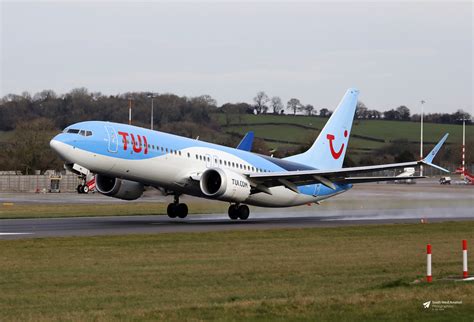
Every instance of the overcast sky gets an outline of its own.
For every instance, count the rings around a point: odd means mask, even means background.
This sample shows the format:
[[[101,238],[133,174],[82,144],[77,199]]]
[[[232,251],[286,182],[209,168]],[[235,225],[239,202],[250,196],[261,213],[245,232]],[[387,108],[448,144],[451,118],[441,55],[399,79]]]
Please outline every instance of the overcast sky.
[[[381,2],[249,3],[173,3],[151,2],[144,3],[78,2],[2,2],[1,6],[1,96],[11,93],[34,92],[49,88],[61,94],[78,87],[109,94],[137,91],[169,92],[189,96],[209,94],[221,104],[228,102],[251,102],[257,91],[264,90],[270,96],[279,95],[285,103],[293,96],[318,108],[334,108],[348,87],[356,87],[361,90],[360,99],[370,108],[385,110],[405,104],[415,113],[419,111],[421,98],[426,100],[426,111],[452,112],[460,108],[473,113],[473,2]]]

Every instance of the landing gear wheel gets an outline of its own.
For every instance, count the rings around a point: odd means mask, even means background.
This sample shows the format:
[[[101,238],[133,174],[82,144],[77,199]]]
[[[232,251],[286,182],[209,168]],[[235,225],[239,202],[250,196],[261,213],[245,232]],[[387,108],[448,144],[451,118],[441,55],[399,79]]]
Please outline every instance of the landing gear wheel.
[[[182,203],[170,203],[167,208],[167,213],[170,218],[175,218],[177,217],[182,218],[186,218],[188,214],[188,208],[186,204]]]
[[[87,194],[89,191],[89,187],[86,185],[84,185],[82,189],[83,193]]]
[[[183,203],[178,203],[175,208],[177,213],[177,216],[180,218],[186,218],[188,214],[188,209],[187,205]]]
[[[176,209],[176,204],[172,203],[170,203],[167,208],[167,213],[170,218],[176,218],[177,214]]]
[[[250,212],[248,206],[244,205],[242,205],[237,208],[238,216],[241,220],[245,220],[248,219]]]
[[[83,185],[79,184],[76,189],[76,190],[79,194],[83,193]]]
[[[230,207],[229,205],[228,214],[230,219],[235,220],[239,218],[238,207],[237,205],[231,205]]]

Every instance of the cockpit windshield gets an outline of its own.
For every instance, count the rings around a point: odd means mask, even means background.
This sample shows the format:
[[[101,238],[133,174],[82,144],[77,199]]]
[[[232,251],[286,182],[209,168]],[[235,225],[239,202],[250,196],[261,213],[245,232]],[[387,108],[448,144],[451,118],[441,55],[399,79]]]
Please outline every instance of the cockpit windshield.
[[[65,133],[74,134],[78,134],[84,136],[92,136],[92,131],[86,130],[75,129],[71,128],[68,128],[63,131]]]

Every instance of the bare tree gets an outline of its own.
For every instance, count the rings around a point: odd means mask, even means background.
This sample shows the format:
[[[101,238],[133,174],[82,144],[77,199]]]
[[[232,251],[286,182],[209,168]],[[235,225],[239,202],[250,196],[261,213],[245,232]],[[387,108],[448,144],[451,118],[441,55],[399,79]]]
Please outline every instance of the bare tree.
[[[331,113],[327,108],[322,108],[320,111],[320,116],[323,117],[328,117],[332,114]]]
[[[262,114],[260,113],[265,112],[268,110],[268,106],[265,105],[270,101],[270,100],[267,94],[263,91],[259,91],[255,97],[253,99],[255,103],[255,109],[257,113],[258,114]]]
[[[306,115],[311,116],[314,109],[314,106],[310,104],[308,104],[304,106],[304,111],[308,114]]]
[[[291,98],[287,103],[287,108],[292,111],[295,116],[297,111],[298,110],[300,109],[302,105],[299,99],[293,98]]]
[[[404,121],[409,120],[410,118],[410,112],[409,108],[403,105],[401,106],[399,106],[396,110],[400,116],[400,119]]]
[[[276,96],[275,96],[271,98],[270,106],[271,106],[273,110],[273,114],[278,114],[284,107],[280,97]]]
[[[368,108],[366,106],[362,101],[358,101],[357,103],[355,115],[356,115],[356,119],[365,119],[369,118]]]

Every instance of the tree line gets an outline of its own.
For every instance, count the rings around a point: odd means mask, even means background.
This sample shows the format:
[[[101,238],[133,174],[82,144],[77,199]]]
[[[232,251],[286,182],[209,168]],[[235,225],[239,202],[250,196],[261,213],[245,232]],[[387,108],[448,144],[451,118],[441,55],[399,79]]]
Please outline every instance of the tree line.
[[[17,124],[39,118],[50,119],[56,128],[61,129],[70,124],[81,121],[90,120],[106,120],[116,122],[128,122],[128,111],[127,107],[131,100],[133,124],[146,126],[150,125],[150,106],[152,98],[154,105],[154,124],[161,127],[173,122],[187,122],[206,125],[218,130],[218,125],[212,121],[211,113],[218,112],[237,114],[300,114],[323,117],[329,117],[332,111],[324,107],[317,109],[312,104],[304,104],[297,98],[290,98],[285,106],[279,96],[270,97],[263,91],[259,91],[253,99],[253,103],[226,103],[218,107],[216,101],[209,94],[196,97],[182,97],[172,94],[154,94],[146,92],[132,92],[114,95],[106,95],[96,92],[90,92],[84,88],[72,89],[69,93],[59,95],[51,90],[45,90],[33,95],[26,92],[20,95],[10,94],[0,99],[0,131],[9,131],[14,129]],[[361,100],[357,104],[355,119],[379,119],[403,121],[420,121],[420,114],[411,114],[410,109],[404,105],[382,112],[374,109],[370,109]],[[461,119],[471,120],[471,115],[463,110],[459,110],[453,113],[429,113],[424,115],[424,122],[458,124]]]
[[[282,115],[284,114],[303,115],[325,117],[331,116],[332,112],[330,109],[323,107],[319,109],[310,104],[305,104],[296,98],[290,98],[285,106],[279,96],[270,97],[263,91],[258,91],[253,100],[253,104],[243,103],[226,103],[221,106],[219,110],[223,112],[228,112],[238,114],[246,113],[255,114],[265,114]],[[358,101],[356,109],[355,118],[365,120],[379,119],[401,121],[411,121],[420,122],[420,114],[412,114],[409,108],[404,105],[382,112],[375,109],[369,109],[362,101]],[[459,108],[455,113],[432,113],[424,114],[424,121],[431,123],[459,124],[460,120],[465,119],[471,123],[471,115]]]
[[[235,123],[237,117],[241,123],[244,114],[270,114],[281,115],[287,113],[294,115],[301,114],[323,117],[329,117],[332,112],[326,108],[315,109],[311,104],[303,104],[298,98],[292,98],[284,105],[280,97],[276,96],[270,98],[264,91],[259,91],[254,98],[252,103],[226,103],[220,106],[211,96],[185,97],[172,94],[157,94],[146,92],[132,92],[114,95],[106,95],[96,92],[91,92],[84,88],[77,88],[65,94],[58,94],[48,89],[32,95],[26,92],[19,95],[9,94],[0,99],[0,132],[0,146],[4,153],[0,155],[0,170],[20,170],[24,173],[29,173],[33,170],[62,169],[62,163],[49,148],[49,140],[60,130],[73,123],[89,120],[101,120],[122,123],[128,123],[128,105],[132,103],[132,119],[135,126],[150,127],[150,109],[152,99],[154,107],[154,126],[163,131],[192,138],[200,137],[200,139],[234,147],[242,137],[226,133],[221,130],[216,113],[225,114],[226,124]],[[402,106],[383,112],[367,108],[363,102],[358,102],[355,119],[380,119],[404,121],[419,121],[419,114],[411,115],[408,107]],[[411,159],[416,147],[410,147],[410,155],[406,151],[410,145],[405,142],[392,149],[374,152],[367,156],[367,160],[361,159],[357,164],[367,164],[382,156],[398,160]],[[444,113],[424,114],[425,122],[450,123],[458,123],[461,118],[470,118],[469,114],[461,110],[451,114]],[[253,151],[267,155],[270,149],[265,141],[256,138]],[[305,146],[296,146],[273,152],[277,158],[295,153]],[[354,165],[350,158],[346,159],[346,165]],[[9,133],[14,133],[13,137],[6,139]]]

